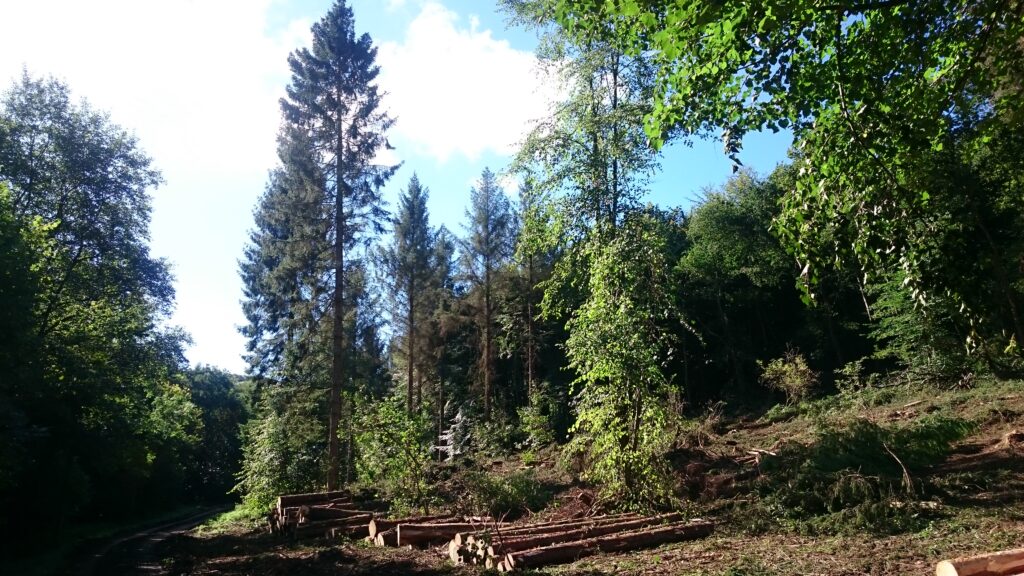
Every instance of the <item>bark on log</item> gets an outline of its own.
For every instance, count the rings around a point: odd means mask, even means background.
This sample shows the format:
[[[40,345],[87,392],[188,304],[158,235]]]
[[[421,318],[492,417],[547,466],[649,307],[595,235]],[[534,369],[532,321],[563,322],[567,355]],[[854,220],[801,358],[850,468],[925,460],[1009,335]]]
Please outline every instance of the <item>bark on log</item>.
[[[474,523],[439,523],[437,524],[399,524],[395,529],[398,534],[398,546],[404,546],[408,545],[421,546],[432,544],[442,544],[452,539],[458,532],[475,532],[484,527]],[[496,526],[508,526],[500,524]]]
[[[369,526],[369,532],[371,536],[375,537],[377,533],[389,530],[403,523],[426,523],[456,519],[457,517],[447,514],[441,514],[437,515],[433,515],[403,518],[399,519],[385,519],[375,518],[370,521]]]
[[[398,536],[396,528],[392,528],[388,530],[378,532],[375,537],[374,541],[377,546],[384,547],[384,546],[391,547],[398,547],[397,535]]]
[[[292,507],[304,504],[317,503],[325,503],[334,499],[346,499],[352,497],[348,491],[335,491],[331,492],[311,493],[283,495],[279,496],[277,503],[277,509],[280,511],[287,507]]]
[[[942,561],[936,567],[936,576],[1009,576],[1024,573],[1024,547],[987,554]]]
[[[599,552],[614,552],[631,550],[704,537],[713,531],[713,523],[701,520],[645,530],[611,535],[559,544],[551,546],[507,553],[502,561],[507,569],[529,568],[574,561],[579,558]]]
[[[499,556],[505,553],[518,551],[564,543],[613,534],[631,532],[645,528],[682,521],[683,517],[682,513],[671,513],[662,515],[622,522],[587,526],[560,532],[548,533],[517,538],[492,539],[492,543],[487,549],[488,556]]]
[[[494,540],[499,537],[504,538],[514,538],[563,531],[584,526],[593,526],[624,521],[631,519],[640,519],[639,515],[635,513],[623,513],[579,519],[529,524],[510,524],[508,528],[495,529],[491,527],[484,526],[471,533],[458,533],[453,538],[460,546],[473,539],[484,537],[488,534],[490,539]]]
[[[367,533],[367,524],[372,515],[367,514],[347,518],[326,520],[311,522],[295,527],[292,533],[294,537],[298,538],[314,536],[322,536],[331,534],[330,530],[337,528],[358,528],[358,530],[351,530],[352,533],[361,533],[365,536]]]
[[[350,518],[356,516],[364,516],[368,514],[372,516],[373,511],[343,508],[309,507],[304,509],[300,507],[299,521],[304,522],[333,519],[341,519]]]
[[[640,515],[633,513],[618,514],[594,517],[554,522],[522,525],[511,525],[500,530],[491,530],[492,539],[497,535],[508,538],[564,531],[583,527],[615,523],[631,520],[640,519]]]

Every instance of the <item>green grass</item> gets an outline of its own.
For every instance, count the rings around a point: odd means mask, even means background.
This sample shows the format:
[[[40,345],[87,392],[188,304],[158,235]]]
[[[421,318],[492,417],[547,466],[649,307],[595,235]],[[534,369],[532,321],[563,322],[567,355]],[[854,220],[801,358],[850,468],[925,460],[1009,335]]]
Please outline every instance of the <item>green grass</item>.
[[[207,521],[196,529],[197,533],[214,535],[241,528],[246,529],[264,525],[265,519],[265,513],[251,507],[239,503],[235,508],[214,517]]]

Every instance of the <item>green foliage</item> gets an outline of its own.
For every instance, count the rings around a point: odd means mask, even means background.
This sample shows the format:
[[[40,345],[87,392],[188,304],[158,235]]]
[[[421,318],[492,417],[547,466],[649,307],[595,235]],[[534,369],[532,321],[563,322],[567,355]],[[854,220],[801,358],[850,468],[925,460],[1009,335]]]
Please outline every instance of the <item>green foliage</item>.
[[[528,3],[535,13],[555,18],[573,44],[608,43],[630,56],[649,56],[655,69],[656,84],[645,126],[656,147],[680,133],[687,138],[721,133],[727,154],[737,162],[744,134],[757,130],[792,130],[795,140],[795,182],[784,197],[774,227],[802,268],[801,283],[810,299],[826,301],[827,276],[836,268],[851,270],[860,287],[899,276],[901,289],[918,308],[939,304],[938,318],[952,312],[969,349],[985,348],[985,357],[999,369],[1019,364],[1019,343],[1024,337],[1020,267],[1011,261],[1022,239],[1020,124],[1024,118],[1020,85],[1024,25],[1019,8],[999,1],[929,0],[909,6],[900,2],[825,5],[811,0],[792,2],[596,2],[592,0],[539,0]]]
[[[477,365],[477,379],[482,397],[483,421],[490,422],[492,413],[493,388],[495,359],[498,351],[496,343],[497,319],[497,308],[496,287],[498,280],[498,271],[509,262],[515,247],[514,215],[509,200],[499,185],[496,174],[485,168],[470,195],[470,208],[466,211],[468,236],[462,241],[461,271],[470,288],[470,299],[477,331],[479,358]]]
[[[368,240],[383,231],[385,213],[381,189],[398,167],[375,165],[377,153],[388,147],[386,133],[395,121],[382,109],[382,95],[377,86],[376,48],[368,34],[357,36],[352,11],[344,0],[337,0],[322,19],[312,26],[311,47],[298,49],[288,57],[291,78],[281,105],[283,120],[278,140],[279,166],[273,170],[255,215],[255,226],[240,266],[245,292],[246,335],[251,375],[263,385],[286,388],[293,397],[265,408],[256,417],[269,419],[265,430],[250,433],[254,457],[240,487],[256,489],[261,500],[269,486],[282,486],[278,473],[286,477],[283,485],[310,484],[311,463],[319,462],[325,445],[275,422],[286,417],[285,407],[325,403],[325,411],[308,410],[309,417],[328,422],[321,438],[326,444],[326,485],[333,490],[352,475],[352,461],[342,462],[353,442],[351,397],[365,393],[381,394],[385,372],[378,332],[378,315],[368,281]],[[303,447],[284,463],[296,471],[276,473],[256,464],[268,443]],[[262,481],[253,476],[258,473],[271,474]],[[328,389],[327,397],[317,394],[317,389]],[[307,430],[312,426],[303,422],[298,429]]]
[[[495,421],[487,422],[478,419],[472,429],[471,436],[473,452],[478,457],[484,458],[510,455],[521,445],[524,439],[523,430],[510,421]]]
[[[194,496],[209,499],[222,499],[236,483],[235,476],[241,467],[241,428],[248,416],[242,399],[236,388],[234,377],[219,369],[202,365],[186,372],[185,377],[192,401],[201,412],[202,429],[196,450],[197,469],[190,490]]]
[[[236,462],[224,462],[201,445],[215,429],[216,409],[182,383],[184,333],[166,327],[174,292],[166,263],[149,255],[150,190],[161,178],[133,136],[84,102],[74,103],[68,87],[57,80],[32,78],[27,72],[0,98],[0,330],[5,336],[0,351],[0,445],[0,503],[18,526],[0,519],[0,541],[25,553],[45,531],[102,516],[110,520],[170,508],[184,501],[207,497],[192,490],[206,470],[220,466],[222,478],[233,476]],[[224,437],[238,437],[236,420],[218,429]]]
[[[520,425],[527,438],[524,445],[534,450],[545,447],[555,441],[555,433],[553,421],[554,414],[557,409],[556,399],[552,397],[548,389],[549,385],[545,383],[539,383],[534,389],[529,399],[529,404],[519,410]]]
[[[663,503],[667,497],[666,469],[662,453],[667,447],[665,429],[668,418],[664,401],[668,384],[661,362],[672,340],[664,324],[672,320],[673,309],[669,297],[667,238],[664,222],[652,214],[639,213],[627,219],[614,236],[587,247],[591,263],[588,298],[573,315],[568,324],[570,335],[566,344],[570,366],[578,372],[576,403],[577,419],[568,451],[584,455],[587,462],[586,478],[599,483],[608,497],[627,507],[640,507]]]
[[[883,427],[866,420],[857,420],[850,423],[821,430],[809,446],[789,444],[775,457],[766,457],[761,466],[764,476],[760,489],[762,500],[758,506],[773,510],[796,530],[812,533],[834,533],[856,531],[879,533],[895,533],[921,528],[926,518],[917,504],[930,488],[918,475],[948,456],[952,444],[972,431],[975,427],[967,421],[938,417],[928,417],[906,426]]]
[[[265,526],[266,520],[266,508],[261,507],[257,508],[244,505],[238,505],[233,509],[218,515],[207,521],[196,529],[198,534],[207,535],[213,535],[226,532],[234,528],[243,527],[247,529],[256,529]]]
[[[356,465],[359,480],[366,485],[373,487],[391,502],[394,509],[398,511],[426,510],[433,501],[433,489],[428,479],[428,470],[431,460],[431,441],[432,432],[430,422],[421,412],[409,414],[399,399],[392,397],[373,404],[363,404],[358,412],[356,443],[358,454]]]
[[[430,316],[437,307],[438,293],[445,279],[437,275],[436,271],[444,269],[435,262],[434,233],[429,224],[427,204],[429,193],[414,173],[407,188],[399,198],[398,214],[393,218],[393,240],[391,245],[381,250],[382,277],[391,300],[390,313],[392,325],[399,330],[398,338],[404,341],[400,354],[395,355],[396,359],[404,362],[406,370],[405,386],[407,411],[412,412],[417,409],[417,403],[422,401],[422,390],[419,389],[423,374],[431,372],[429,364],[423,357],[429,355],[426,339],[431,332]],[[421,378],[413,379],[418,372]]]
[[[511,520],[518,518],[524,514],[538,511],[548,504],[553,495],[552,491],[536,479],[531,471],[520,471],[503,475],[499,477],[483,472],[471,472],[464,475],[462,479],[470,510],[475,514],[484,515]]]
[[[759,361],[758,365],[763,370],[759,379],[761,383],[771,389],[779,391],[784,393],[789,404],[796,403],[810,395],[819,384],[819,375],[809,368],[803,355],[794,349],[789,349],[782,358],[777,358],[766,364]]]
[[[242,464],[235,490],[243,495],[243,503],[251,509],[264,510],[281,494],[315,491],[321,487],[324,469],[324,449],[326,433],[322,415],[323,393],[311,394],[304,391],[277,387],[264,391],[253,417],[243,426],[242,451]]]

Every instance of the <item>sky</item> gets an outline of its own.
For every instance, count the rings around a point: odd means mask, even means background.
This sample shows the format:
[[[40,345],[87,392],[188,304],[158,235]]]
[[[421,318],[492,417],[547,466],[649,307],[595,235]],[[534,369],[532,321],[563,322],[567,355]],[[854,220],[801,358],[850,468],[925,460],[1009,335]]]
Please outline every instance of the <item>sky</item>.
[[[0,42],[0,90],[4,90],[26,69],[34,76],[53,76],[66,82],[74,95],[109,113],[112,121],[137,136],[140,145],[163,175],[164,183],[152,192],[151,252],[169,262],[175,278],[177,307],[169,323],[183,327],[194,341],[185,353],[192,365],[209,364],[237,373],[244,372],[244,340],[237,330],[244,322],[238,263],[253,223],[252,213],[276,159],[275,148],[280,116],[278,103],[289,80],[287,54],[310,43],[309,27],[327,12],[333,0],[36,0],[0,2],[0,21],[5,23]],[[533,32],[509,28],[494,2],[487,0],[350,0],[358,33],[368,32],[378,47],[379,84],[388,94],[384,105],[398,121],[388,136],[395,147],[384,160],[404,163],[384,191],[392,206],[414,172],[430,191],[430,220],[461,235],[471,187],[486,166],[500,174],[532,123],[545,115],[557,91],[541,82],[533,53],[537,42]],[[688,206],[707,188],[724,184],[732,168],[716,140],[669,146],[663,153],[662,170],[652,179],[649,200],[665,206]],[[753,133],[744,140],[743,163],[764,174],[785,159],[789,136]]]

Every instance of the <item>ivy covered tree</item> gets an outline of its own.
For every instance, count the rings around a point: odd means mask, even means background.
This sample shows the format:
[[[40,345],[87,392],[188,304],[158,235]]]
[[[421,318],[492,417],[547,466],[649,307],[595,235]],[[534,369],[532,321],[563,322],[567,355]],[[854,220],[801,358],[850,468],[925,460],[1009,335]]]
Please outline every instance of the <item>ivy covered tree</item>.
[[[607,496],[619,498],[629,506],[647,506],[667,498],[664,469],[658,464],[663,446],[661,431],[669,415],[665,406],[668,378],[665,361],[674,333],[664,324],[673,313],[670,303],[674,243],[665,218],[641,207],[648,178],[657,166],[657,155],[646,143],[642,122],[650,104],[649,64],[644,56],[627,56],[619,47],[600,38],[578,43],[556,26],[547,2],[527,0],[505,2],[516,21],[546,30],[539,56],[562,81],[566,98],[532,130],[514,162],[514,168],[533,184],[533,193],[547,208],[535,209],[528,222],[532,237],[527,244],[535,254],[548,249],[558,254],[542,300],[544,315],[564,321],[568,335],[564,346],[570,364],[577,376],[574,386],[575,423],[571,445],[583,458],[585,474],[602,485]]]
[[[674,342],[669,324],[678,322],[670,293],[672,252],[668,222],[656,213],[638,211],[625,217],[618,234],[605,244],[587,244],[589,269],[588,297],[568,322],[569,337],[565,345],[571,366],[576,372],[577,417],[569,450],[581,452],[588,465],[584,474],[601,485],[606,495],[628,506],[645,507],[664,503],[669,496],[663,453],[670,438],[664,433],[671,415],[666,407],[669,379],[665,369]]]

